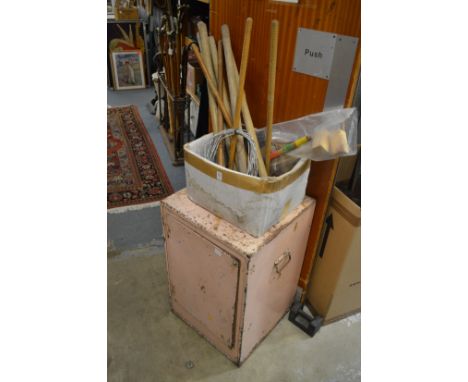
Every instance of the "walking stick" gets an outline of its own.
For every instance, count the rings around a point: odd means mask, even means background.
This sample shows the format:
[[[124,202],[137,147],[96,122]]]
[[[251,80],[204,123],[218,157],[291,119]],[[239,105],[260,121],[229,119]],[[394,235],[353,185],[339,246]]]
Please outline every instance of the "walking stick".
[[[241,107],[244,94],[244,86],[245,82],[249,51],[252,26],[253,21],[252,18],[248,17],[245,22],[244,39],[243,44],[239,78],[239,88],[237,97],[234,117],[233,128],[236,129],[240,128],[240,119]],[[235,134],[231,139],[230,147],[229,160],[229,166],[232,170],[234,167],[234,162],[236,150],[237,138]]]

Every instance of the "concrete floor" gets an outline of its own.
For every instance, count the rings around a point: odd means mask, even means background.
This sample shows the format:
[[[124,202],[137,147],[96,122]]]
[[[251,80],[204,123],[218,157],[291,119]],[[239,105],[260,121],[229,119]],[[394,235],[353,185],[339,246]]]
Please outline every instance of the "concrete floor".
[[[108,380],[112,382],[177,381],[240,381],[278,381],[351,382],[360,381],[360,314],[321,328],[312,339],[284,318],[239,369],[169,310],[169,304],[164,252],[160,246],[147,248],[108,254]],[[185,366],[190,360],[195,366],[189,369]]]
[[[108,213],[108,378],[109,382],[222,381],[276,381],[349,382],[360,381],[360,314],[321,328],[316,337],[310,338],[284,318],[239,369],[169,310],[169,304],[161,222],[159,205],[138,210],[119,213]],[[108,104],[114,106],[132,104],[137,105],[175,191],[185,187],[184,168],[172,166],[155,120],[146,107],[154,92],[150,89],[128,91],[108,91]],[[185,366],[190,360],[195,366],[189,369]]]

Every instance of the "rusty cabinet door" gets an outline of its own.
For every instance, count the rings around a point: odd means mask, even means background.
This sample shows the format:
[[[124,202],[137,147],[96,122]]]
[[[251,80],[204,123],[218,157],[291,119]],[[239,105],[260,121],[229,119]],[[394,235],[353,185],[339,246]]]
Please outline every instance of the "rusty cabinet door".
[[[203,333],[208,330],[217,339],[231,349],[234,345],[234,340],[237,292],[239,281],[239,260],[233,257],[216,246],[211,242],[195,232],[170,213],[166,213],[165,219],[167,264],[169,277],[171,299],[179,309],[183,309],[188,316],[189,323]]]

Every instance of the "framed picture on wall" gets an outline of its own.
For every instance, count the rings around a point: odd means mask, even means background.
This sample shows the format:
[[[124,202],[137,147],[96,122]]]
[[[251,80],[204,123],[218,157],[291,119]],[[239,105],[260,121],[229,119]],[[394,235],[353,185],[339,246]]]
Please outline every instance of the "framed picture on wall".
[[[135,50],[133,51],[127,51],[111,52],[111,59],[113,79],[115,89],[120,90],[145,88],[145,81],[143,61],[141,50]]]

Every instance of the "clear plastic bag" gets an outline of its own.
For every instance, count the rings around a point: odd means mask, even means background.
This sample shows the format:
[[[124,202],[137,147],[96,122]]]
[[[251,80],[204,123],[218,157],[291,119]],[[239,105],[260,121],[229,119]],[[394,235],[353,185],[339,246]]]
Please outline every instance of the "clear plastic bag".
[[[322,161],[356,154],[357,150],[357,137],[358,115],[356,108],[346,108],[344,109],[338,109],[310,115],[293,120],[280,123],[274,124],[272,130],[272,140],[273,146],[272,150],[297,140],[298,139],[307,136],[310,140],[298,147],[292,150],[287,152],[287,155],[296,158],[310,159],[314,161]],[[257,131],[259,140],[265,142],[265,129],[260,129]]]

